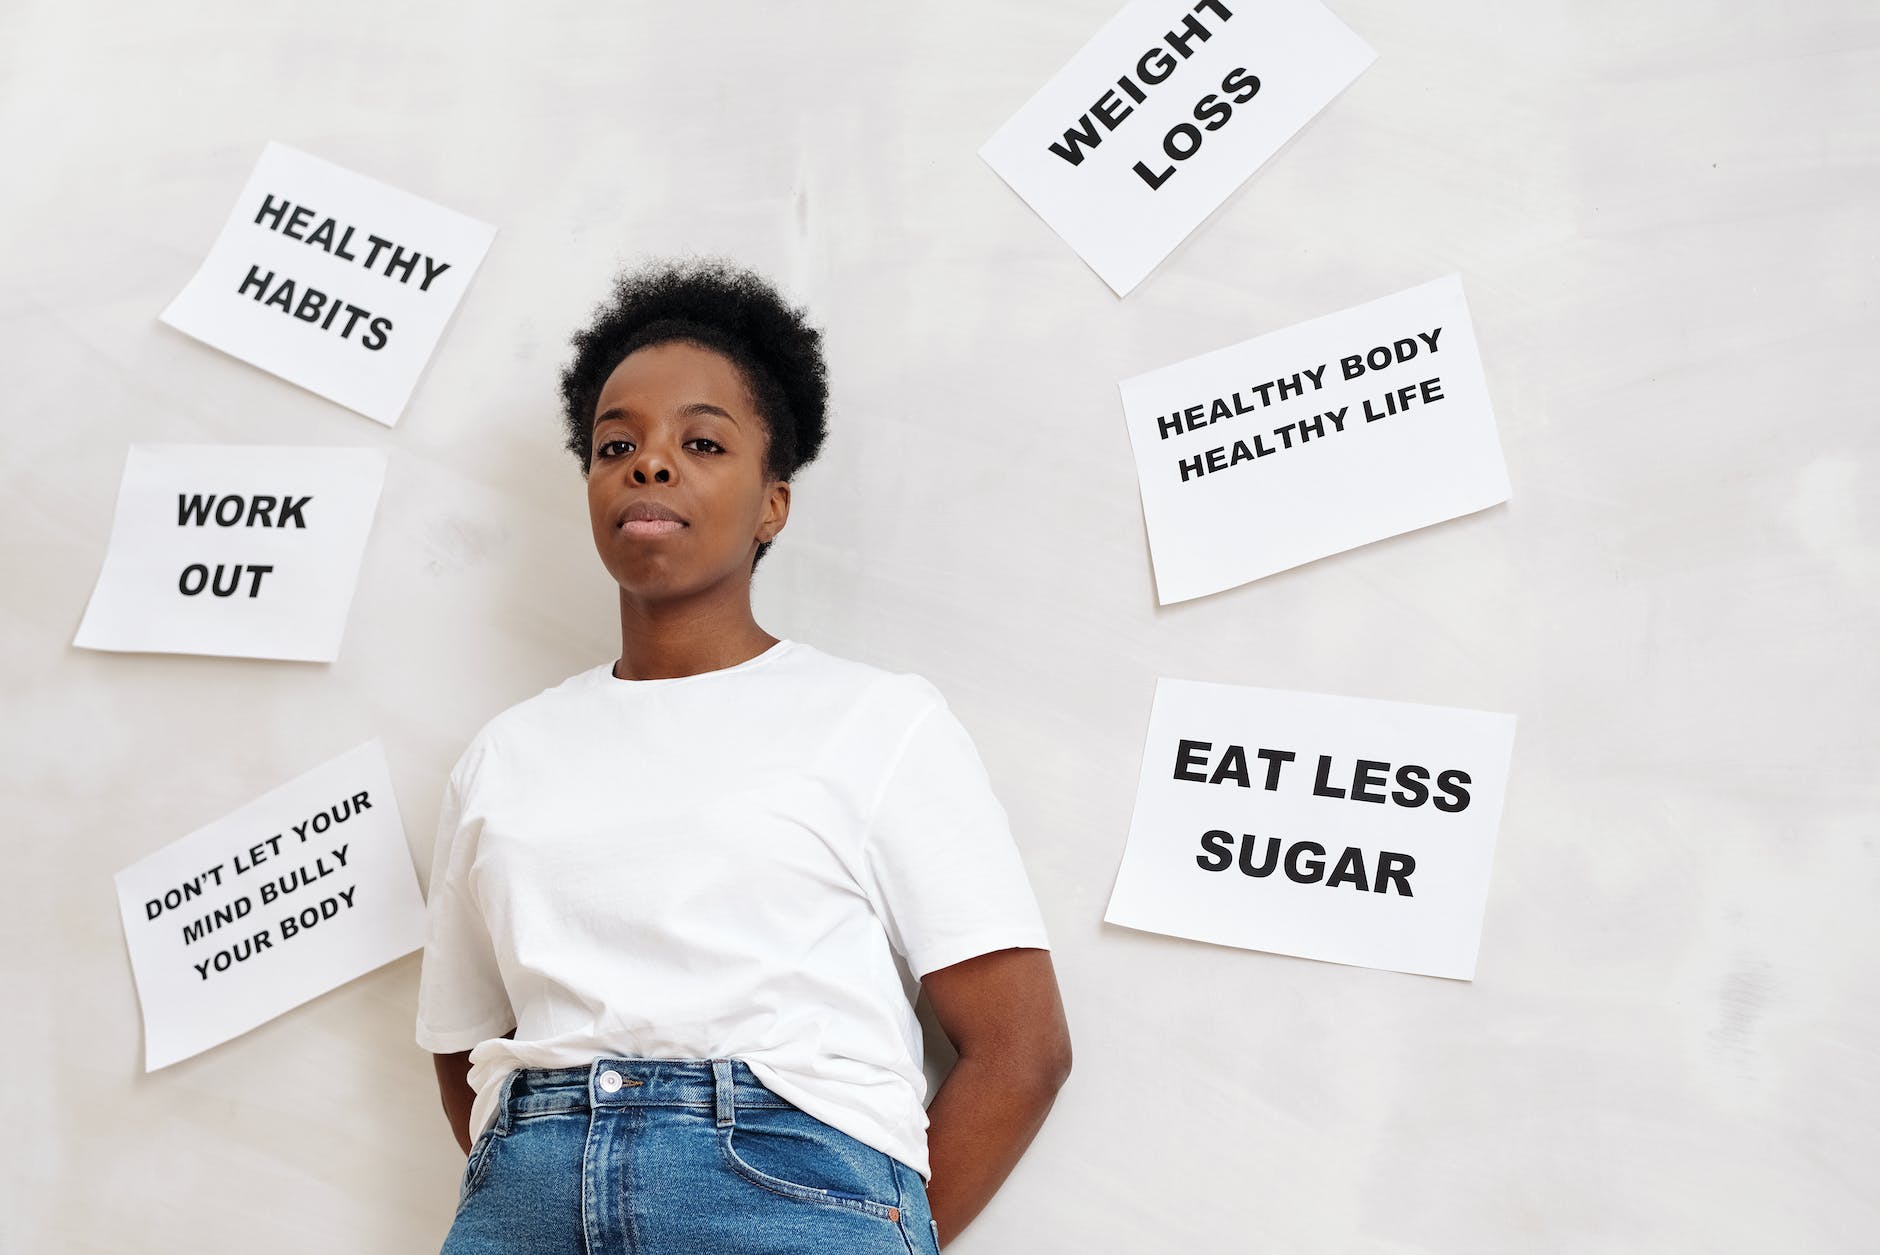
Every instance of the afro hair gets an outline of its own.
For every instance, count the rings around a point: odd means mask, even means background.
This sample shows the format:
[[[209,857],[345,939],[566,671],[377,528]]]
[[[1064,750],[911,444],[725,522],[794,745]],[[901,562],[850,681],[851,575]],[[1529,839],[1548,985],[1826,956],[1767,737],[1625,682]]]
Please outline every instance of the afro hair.
[[[818,455],[826,434],[827,380],[819,330],[759,275],[719,258],[650,262],[617,277],[610,298],[597,305],[590,325],[573,336],[574,356],[560,374],[567,448],[579,460],[584,477],[591,469],[593,415],[602,387],[617,365],[636,349],[670,341],[686,341],[725,354],[740,370],[768,432],[764,469],[766,478],[788,480]],[[764,541],[756,551],[753,568],[773,543]]]

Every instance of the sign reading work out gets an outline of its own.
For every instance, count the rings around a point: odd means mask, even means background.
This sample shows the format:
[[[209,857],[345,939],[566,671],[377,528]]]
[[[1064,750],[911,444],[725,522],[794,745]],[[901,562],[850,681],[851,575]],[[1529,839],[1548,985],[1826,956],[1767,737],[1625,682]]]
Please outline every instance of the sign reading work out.
[[[180,331],[388,426],[396,424],[439,338],[494,237],[493,227],[282,144],[267,146],[203,265],[159,318]]]
[[[144,1018],[146,1071],[153,1071],[233,1038],[318,995],[423,946],[424,907],[381,745],[374,739],[310,771],[117,873],[116,882],[122,921]]]
[[[1507,501],[1510,487],[1460,277],[1453,276],[1127,379],[1119,385],[1135,459],[1159,602],[1166,604],[1206,595],[1348,549]]]
[[[337,659],[362,555],[385,475],[385,453],[366,448],[245,445],[131,444],[128,453],[105,562],[73,644],[99,650],[181,653],[315,661]]]
[[[1116,292],[1124,296],[1231,193],[1375,59],[1375,53],[1316,0],[1134,0],[1104,27],[980,149],[981,156]]]
[[[1513,715],[1164,678],[1158,682],[1127,845],[1105,917],[1111,923],[1216,943],[1402,972],[1472,980],[1515,730]]]

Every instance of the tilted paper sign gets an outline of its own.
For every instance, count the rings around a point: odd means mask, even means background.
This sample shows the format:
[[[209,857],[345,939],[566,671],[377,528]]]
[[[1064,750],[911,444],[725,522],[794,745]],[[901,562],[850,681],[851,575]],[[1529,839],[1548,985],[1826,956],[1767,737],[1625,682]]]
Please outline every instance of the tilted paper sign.
[[[494,237],[494,227],[285,145],[269,142],[202,266],[160,316],[161,322],[389,427],[398,421],[432,352]]]
[[[1316,0],[1134,0],[1105,26],[979,150],[982,157],[1119,295],[1125,295],[1256,170],[1376,58],[1371,49]]]
[[[1483,509],[1510,498],[1510,486],[1460,277],[1453,276],[1130,378],[1119,385],[1135,460],[1160,604],[1206,595],[1367,543]]]
[[[182,653],[312,661],[337,659],[366,541],[385,475],[386,454],[373,448],[199,444],[131,444],[128,451],[106,558],[73,644],[99,650]]]
[[[1128,840],[1104,920],[1130,927],[1221,944],[1401,972],[1472,980],[1512,749],[1516,718],[1507,714],[1164,678],[1157,685]]]
[[[425,927],[424,906],[381,745],[376,738],[304,774],[116,873],[119,907],[144,1020],[146,1071],[157,1070],[235,1037],[333,988],[422,947]]]

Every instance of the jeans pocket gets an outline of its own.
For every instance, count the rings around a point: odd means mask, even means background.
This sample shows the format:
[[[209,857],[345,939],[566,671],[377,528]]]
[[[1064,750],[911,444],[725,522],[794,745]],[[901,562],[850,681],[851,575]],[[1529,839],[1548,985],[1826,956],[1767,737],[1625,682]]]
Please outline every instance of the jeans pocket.
[[[877,1197],[884,1191],[889,1199],[896,1197],[892,1174],[870,1176],[869,1169],[886,1156],[797,1109],[741,1108],[734,1124],[718,1128],[718,1143],[726,1166],[737,1176],[776,1195],[799,1202],[832,1206],[899,1223],[901,1209],[894,1203]]]
[[[498,1139],[496,1128],[493,1123],[483,1132],[472,1146],[460,1181],[459,1208],[463,1206],[485,1176],[491,1150]]]

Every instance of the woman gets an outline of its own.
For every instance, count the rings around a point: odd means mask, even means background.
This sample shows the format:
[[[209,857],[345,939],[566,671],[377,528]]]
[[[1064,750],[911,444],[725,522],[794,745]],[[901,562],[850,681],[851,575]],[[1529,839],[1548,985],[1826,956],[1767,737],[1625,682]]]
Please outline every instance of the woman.
[[[432,870],[416,1041],[434,1053],[444,1109],[468,1157],[445,1253],[933,1252],[979,1213],[1037,1132],[1070,1068],[1070,1046],[1043,923],[1004,815],[968,735],[933,684],[770,635],[752,616],[751,573],[786,524],[793,476],[822,446],[827,392],[819,332],[757,276],[721,263],[682,263],[628,273],[582,333],[561,381],[569,449],[581,463],[599,558],[620,589],[621,653],[495,716],[473,738],[448,778]],[[927,1108],[914,981],[924,988],[960,1059]]]

